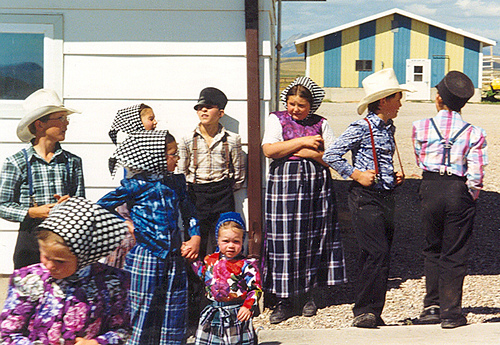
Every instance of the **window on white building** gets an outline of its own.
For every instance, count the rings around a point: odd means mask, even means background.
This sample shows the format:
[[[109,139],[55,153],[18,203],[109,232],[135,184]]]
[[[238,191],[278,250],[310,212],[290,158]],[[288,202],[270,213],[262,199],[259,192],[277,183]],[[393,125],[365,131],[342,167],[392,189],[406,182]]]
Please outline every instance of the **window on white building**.
[[[41,88],[52,88],[61,95],[62,89],[63,63],[62,36],[62,15],[15,15],[1,14],[0,20],[0,118],[18,118],[22,116],[22,101],[33,92]]]
[[[0,45],[2,48],[0,51],[0,99],[22,100],[35,91],[43,87],[43,82],[44,62],[43,58],[44,48],[44,34],[38,33],[22,33],[0,32]]]

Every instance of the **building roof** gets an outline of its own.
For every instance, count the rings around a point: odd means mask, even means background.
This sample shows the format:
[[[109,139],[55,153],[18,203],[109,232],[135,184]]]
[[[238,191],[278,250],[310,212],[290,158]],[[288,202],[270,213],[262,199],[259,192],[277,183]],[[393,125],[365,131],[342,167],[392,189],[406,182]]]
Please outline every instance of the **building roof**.
[[[394,14],[399,14],[433,26],[482,42],[486,46],[496,46],[496,41],[482,37],[478,35],[467,32],[461,29],[458,29],[411,13],[397,8],[395,8],[390,10],[355,21],[327,30],[301,38],[294,42],[296,47],[297,53],[302,54],[305,50],[305,46],[306,42],[332,34],[356,26]]]

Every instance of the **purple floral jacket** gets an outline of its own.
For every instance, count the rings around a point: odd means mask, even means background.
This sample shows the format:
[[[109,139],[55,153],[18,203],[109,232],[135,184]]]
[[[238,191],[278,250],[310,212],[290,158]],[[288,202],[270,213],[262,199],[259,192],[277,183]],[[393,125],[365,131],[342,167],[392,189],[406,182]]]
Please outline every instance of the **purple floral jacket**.
[[[74,339],[78,337],[97,340],[99,344],[124,344],[130,335],[131,330],[128,301],[128,293],[130,281],[126,272],[98,263],[94,263],[79,270],[73,275],[67,278],[56,280],[42,264],[36,264],[16,270],[11,277],[5,306],[0,315],[0,331],[3,344],[52,344],[56,345],[67,344],[73,344]]]

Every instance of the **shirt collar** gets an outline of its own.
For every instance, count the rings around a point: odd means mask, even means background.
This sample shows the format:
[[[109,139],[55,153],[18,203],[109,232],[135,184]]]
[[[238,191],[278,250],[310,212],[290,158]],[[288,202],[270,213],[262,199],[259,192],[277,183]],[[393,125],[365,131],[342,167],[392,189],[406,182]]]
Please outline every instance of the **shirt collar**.
[[[218,130],[215,136],[214,137],[214,142],[216,142],[222,138],[226,133],[226,131],[224,127],[219,122],[218,126]],[[194,134],[195,135],[197,135],[202,136],[199,124],[195,129]]]
[[[29,161],[30,160],[35,156],[39,159],[45,160],[36,152],[36,151],[34,148],[33,143],[32,141],[26,149],[26,150],[28,157]],[[62,148],[59,142],[57,144],[56,142],[55,151],[53,157],[55,157],[59,156],[62,152]]]
[[[436,116],[435,117],[447,118],[451,118],[458,119],[462,120],[462,117],[460,113],[450,110],[440,110]]]
[[[372,112],[368,112],[367,118],[372,124],[372,125],[381,129],[384,128],[388,131],[392,132],[394,135],[396,129],[394,125],[394,121],[391,119],[388,120],[387,123],[382,120],[379,116]]]

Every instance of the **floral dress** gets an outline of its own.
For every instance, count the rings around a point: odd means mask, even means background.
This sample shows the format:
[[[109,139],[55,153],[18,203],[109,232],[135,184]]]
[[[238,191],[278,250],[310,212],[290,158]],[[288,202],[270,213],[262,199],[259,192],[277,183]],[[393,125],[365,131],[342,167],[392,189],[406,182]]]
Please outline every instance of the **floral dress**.
[[[204,262],[199,261],[193,264],[193,269],[205,283],[207,296],[213,303],[205,308],[201,315],[195,341],[195,345],[208,344],[257,344],[257,337],[251,320],[242,322],[237,319],[238,310],[243,306],[250,309],[257,303],[258,298],[262,292],[260,277],[256,259],[247,259],[241,255],[234,259],[228,259],[222,254],[218,252],[205,257]]]
[[[47,269],[41,264],[32,265],[16,270],[12,275],[4,308],[0,315],[0,328],[2,344],[51,344],[58,345],[73,341],[77,337],[82,337],[86,339],[95,339],[100,344],[124,344],[131,333],[128,301],[129,278],[125,272],[99,263],[94,263],[79,270],[72,276],[57,280],[52,277]]]

